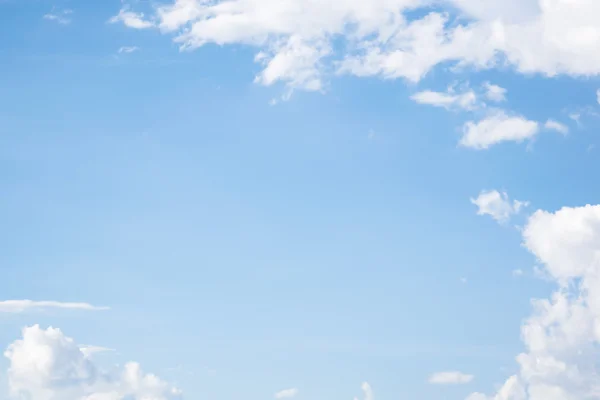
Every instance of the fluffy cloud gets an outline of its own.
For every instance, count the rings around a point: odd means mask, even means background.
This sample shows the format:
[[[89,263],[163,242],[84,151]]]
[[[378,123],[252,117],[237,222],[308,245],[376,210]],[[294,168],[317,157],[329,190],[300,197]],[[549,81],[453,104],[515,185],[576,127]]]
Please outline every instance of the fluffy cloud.
[[[519,143],[532,138],[539,132],[539,123],[529,120],[521,116],[512,116],[508,115],[503,111],[497,111],[494,112],[477,122],[469,121],[463,127],[463,135],[460,141],[460,145],[478,150],[487,149],[496,144],[510,141]]]
[[[569,132],[569,128],[565,125],[561,123],[551,119],[548,119],[544,125],[545,129],[550,130],[552,130],[558,132],[562,134],[566,134]]]
[[[485,90],[485,95],[488,100],[496,102],[501,102],[506,100],[506,95],[507,91],[506,89],[494,84],[492,84],[489,82],[484,82],[483,86]]]
[[[154,375],[143,373],[138,363],[127,363],[120,375],[115,376],[102,372],[81,350],[72,339],[65,336],[59,329],[49,328],[45,330],[36,325],[23,329],[22,339],[16,341],[9,346],[4,354],[9,360],[8,380],[11,397],[22,399],[54,400],[171,400],[180,398],[180,391],[172,387]]]
[[[516,200],[511,202],[505,192],[501,193],[496,190],[489,191],[482,191],[476,199],[471,198],[471,203],[478,207],[477,215],[489,215],[498,222],[503,223],[509,220],[512,215],[518,214],[523,207],[528,205],[528,202],[524,202]]]
[[[5,301],[0,301],[0,313],[19,313],[34,309],[43,309],[54,308],[65,309],[88,310],[107,310],[109,307],[99,307],[86,303],[61,302],[55,301],[43,301],[21,300],[7,300]]]
[[[448,109],[455,108],[470,110],[474,108],[477,100],[476,94],[471,90],[461,93],[456,93],[452,90],[448,90],[447,92],[436,92],[427,90],[415,94],[410,98],[417,103],[441,107]]]
[[[150,21],[145,19],[144,13],[138,13],[130,11],[126,8],[122,8],[118,14],[109,19],[108,23],[117,23],[122,22],[126,26],[130,28],[139,29],[145,29],[153,27],[155,25]]]
[[[432,374],[429,378],[428,382],[432,384],[438,384],[436,385],[447,384],[465,384],[471,382],[475,376],[469,374],[465,374],[457,371],[450,371],[448,372],[440,372]]]
[[[295,397],[298,393],[299,392],[297,388],[291,388],[289,389],[285,389],[278,392],[274,394],[275,399],[284,399],[291,398]]]
[[[600,3],[592,0],[446,0],[440,3],[449,7],[431,12],[432,0],[327,0],[326,4],[313,0],[229,0],[213,1],[197,0],[172,0],[155,8],[152,20],[145,19],[143,15],[124,9],[111,21],[120,21],[133,28],[146,28],[157,26],[162,32],[172,34],[183,49],[195,49],[208,43],[225,44],[244,44],[256,47],[264,55],[259,59],[269,71],[268,78],[260,74],[256,81],[268,85],[279,81],[286,82],[289,87],[321,91],[323,76],[333,72],[388,78],[403,78],[416,82],[438,64],[451,63],[458,67],[490,68],[508,64],[523,73],[541,73],[548,76],[566,74],[579,76],[597,75],[600,71],[600,21],[595,16],[600,13]],[[489,94],[497,99],[502,97],[494,88]],[[425,12],[407,13],[419,9]]]
[[[538,259],[546,276],[553,280],[557,288],[550,298],[534,300],[532,314],[523,325],[521,331],[526,350],[516,358],[520,368],[519,374],[509,379],[496,396],[488,397],[478,393],[471,396],[468,400],[485,399],[520,400],[575,400],[600,397],[600,377],[597,372],[597,362],[600,350],[600,205],[588,207],[563,208],[555,212],[537,211],[529,219],[522,233],[524,246]]]

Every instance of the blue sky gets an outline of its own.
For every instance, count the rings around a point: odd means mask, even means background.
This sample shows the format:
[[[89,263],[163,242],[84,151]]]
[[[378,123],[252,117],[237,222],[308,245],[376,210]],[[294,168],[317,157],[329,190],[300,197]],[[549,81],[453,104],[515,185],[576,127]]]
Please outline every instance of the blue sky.
[[[586,17],[599,7],[590,1],[506,2],[490,0],[483,11],[476,2],[376,1],[365,7],[355,0],[325,2],[232,0],[206,3],[187,0],[157,2],[0,1],[0,242],[0,345],[8,350],[0,364],[0,399],[72,400],[205,398],[262,400],[276,397],[300,399],[467,399],[524,400],[581,399],[594,394],[599,381],[587,360],[574,356],[598,342],[592,327],[600,319],[594,296],[600,291],[595,271],[600,232],[595,204],[600,191],[593,182],[598,167],[598,64],[589,53],[600,27]],[[147,377],[136,384],[120,372],[131,359],[162,380],[157,384]],[[535,311],[531,301],[550,298],[548,309]],[[105,347],[90,355],[77,346]],[[498,39],[498,23],[504,24],[504,40]],[[569,23],[555,22],[561,13]]]

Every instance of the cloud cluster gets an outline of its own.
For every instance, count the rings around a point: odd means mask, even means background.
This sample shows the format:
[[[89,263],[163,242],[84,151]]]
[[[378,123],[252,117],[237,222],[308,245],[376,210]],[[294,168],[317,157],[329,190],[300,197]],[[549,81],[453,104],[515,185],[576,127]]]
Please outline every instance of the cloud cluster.
[[[564,208],[555,212],[537,211],[529,219],[522,233],[524,246],[539,260],[545,274],[556,283],[557,289],[549,299],[533,300],[533,312],[523,325],[521,331],[526,350],[516,358],[520,368],[519,374],[509,378],[496,395],[490,397],[480,393],[473,393],[467,400],[577,400],[600,397],[600,375],[598,371],[597,361],[600,354],[600,205]]]
[[[324,76],[332,73],[397,78],[418,81],[434,67],[443,63],[451,63],[458,67],[489,68],[508,65],[523,73],[539,73],[549,76],[560,74],[577,75],[597,75],[600,71],[600,20],[596,17],[600,12],[600,2],[589,0],[447,0],[439,2],[428,0],[328,0],[324,3],[316,0],[171,0],[154,8],[150,16],[124,8],[111,20],[138,29],[155,27],[164,33],[171,34],[182,49],[194,49],[209,43],[222,45],[245,44],[257,48],[268,74],[261,73],[257,81],[267,85],[280,81],[295,89],[321,90]],[[488,98],[499,101],[503,96],[491,86]],[[441,4],[442,8],[428,8],[434,4]]]
[[[101,371],[71,338],[67,337],[58,329],[51,328],[43,329],[36,325],[23,329],[22,338],[11,344],[4,353],[9,362],[8,379],[10,396],[20,399],[53,400],[172,400],[180,399],[181,391],[170,386],[155,375],[145,374],[137,363],[127,363],[120,374],[112,375]]]
[[[499,108],[490,107],[486,101],[497,103],[506,101],[506,89],[489,82],[483,82],[482,89],[477,92],[472,89],[465,89],[458,91],[451,85],[446,92],[439,92],[428,90],[418,92],[410,97],[416,103],[440,107],[450,110],[457,110],[473,112],[480,111],[479,119],[465,122],[462,127],[462,136],[459,142],[461,146],[477,150],[485,150],[495,145],[505,142],[512,142],[519,143],[534,139],[542,128],[547,131],[554,131],[566,135],[569,131],[568,126],[549,118],[544,124],[530,120],[518,114],[510,113]]]

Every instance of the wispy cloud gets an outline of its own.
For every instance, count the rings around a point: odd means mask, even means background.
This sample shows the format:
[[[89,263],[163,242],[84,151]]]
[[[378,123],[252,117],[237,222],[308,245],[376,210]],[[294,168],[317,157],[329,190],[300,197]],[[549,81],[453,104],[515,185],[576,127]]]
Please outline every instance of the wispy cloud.
[[[295,397],[298,393],[300,391],[296,388],[288,388],[290,389],[285,389],[275,393],[274,398],[277,399],[287,399]]]
[[[465,384],[470,382],[474,379],[474,375],[466,374],[456,371],[450,371],[448,372],[440,372],[432,374],[429,378],[428,382],[431,384],[443,385],[454,384]]]
[[[94,306],[88,303],[70,302],[46,301],[18,300],[7,300],[5,301],[0,301],[0,313],[19,313],[34,309],[48,309],[52,308],[59,309],[87,310],[91,311],[102,310],[108,310],[108,307],[102,307]]]
[[[548,130],[553,130],[562,134],[567,134],[569,131],[569,127],[561,123],[551,119],[548,119],[544,125],[544,128]]]
[[[44,15],[43,18],[47,20],[54,21],[60,24],[65,25],[71,23],[72,19],[71,18],[72,13],[73,15],[73,10],[70,9],[58,10],[53,9],[50,13]]]
[[[123,46],[119,48],[118,53],[121,54],[127,54],[142,50],[139,47],[135,46]]]

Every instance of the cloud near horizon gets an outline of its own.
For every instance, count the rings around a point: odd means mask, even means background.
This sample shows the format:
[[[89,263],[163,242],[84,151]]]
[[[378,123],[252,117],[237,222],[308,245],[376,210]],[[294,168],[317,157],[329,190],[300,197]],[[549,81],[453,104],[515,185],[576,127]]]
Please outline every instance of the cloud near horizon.
[[[89,358],[90,354],[81,349],[74,340],[64,335],[60,329],[52,328],[42,329],[38,324],[22,329],[22,338],[11,343],[3,354],[9,360],[8,376],[9,393],[13,398],[43,400],[175,400],[181,398],[181,390],[171,386],[153,374],[144,373],[138,363],[132,362],[127,363],[119,374],[112,374],[102,370]]]

